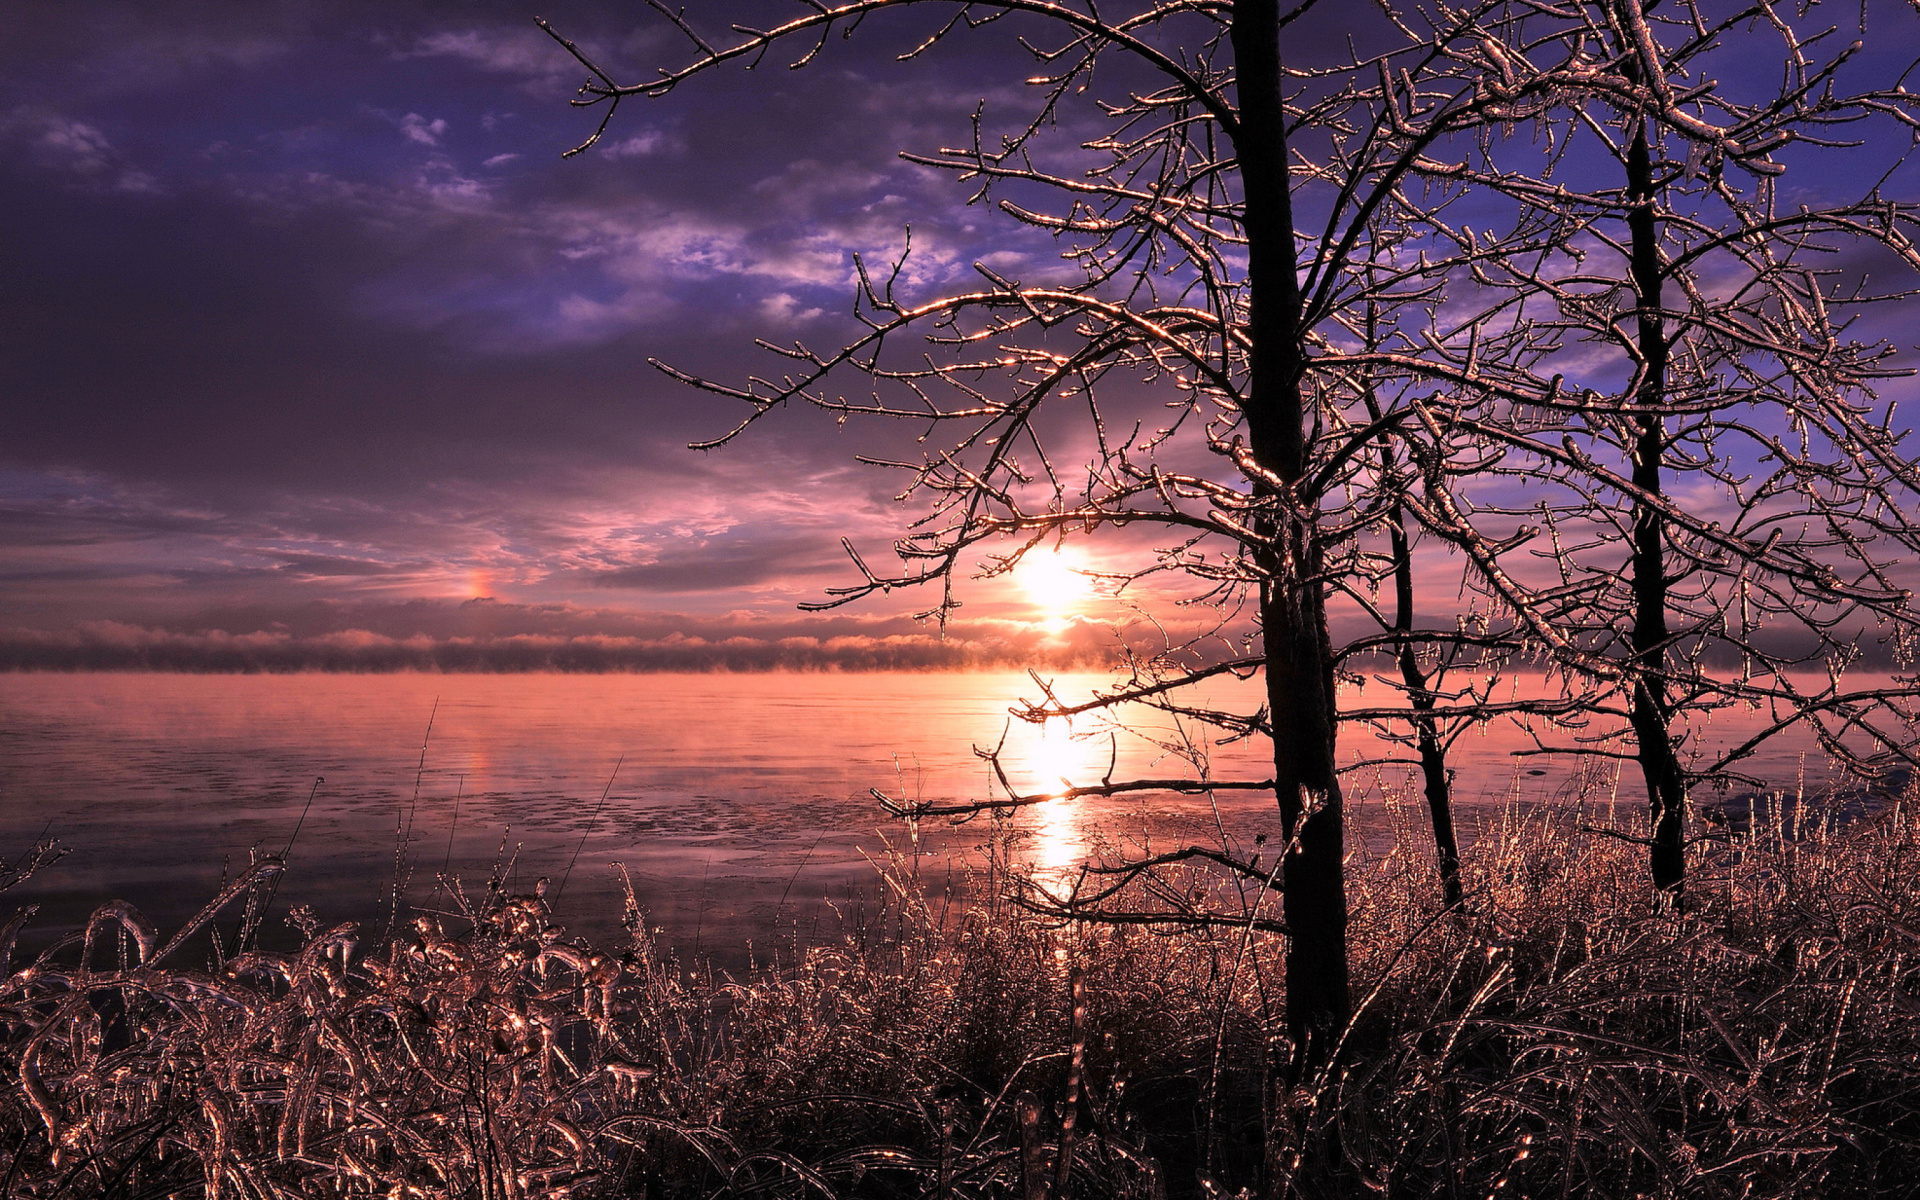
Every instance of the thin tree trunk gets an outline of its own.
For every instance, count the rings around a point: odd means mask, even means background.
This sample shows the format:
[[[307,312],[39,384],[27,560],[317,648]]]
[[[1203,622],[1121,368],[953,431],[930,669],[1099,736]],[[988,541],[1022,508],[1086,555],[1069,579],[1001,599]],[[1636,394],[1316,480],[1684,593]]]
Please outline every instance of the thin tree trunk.
[[[1279,479],[1281,487],[1256,486],[1275,506],[1260,528],[1273,542],[1256,550],[1263,568],[1260,603],[1278,804],[1287,845],[1283,886],[1284,917],[1289,935],[1286,963],[1287,1022],[1295,1047],[1291,1073],[1295,1079],[1326,1063],[1350,1013],[1343,864],[1344,847],[1342,798],[1336,773],[1333,668],[1314,518],[1318,500],[1297,490],[1305,475],[1302,318],[1288,174],[1277,0],[1236,0],[1231,35],[1236,62],[1240,125],[1236,145],[1245,195],[1244,229],[1248,240],[1250,367],[1245,411],[1251,451],[1260,465]]]
[[[1451,806],[1450,778],[1435,718],[1431,714],[1437,702],[1428,677],[1420,668],[1410,639],[1401,641],[1397,657],[1398,664],[1414,715],[1412,719],[1423,777],[1424,793],[1431,819],[1445,906],[1450,909],[1463,905],[1464,893],[1460,873],[1460,857]],[[1391,552],[1395,561],[1396,606],[1394,631],[1405,638],[1412,630],[1413,600],[1411,557],[1402,508],[1395,504],[1389,534]]]
[[[1410,636],[1414,619],[1413,572],[1403,504],[1393,503],[1388,524],[1390,551],[1394,563],[1395,609],[1391,631],[1401,637],[1396,660],[1413,712],[1412,721],[1423,779],[1423,789],[1431,820],[1445,907],[1451,909],[1463,905],[1464,895],[1460,874],[1460,857],[1451,805],[1451,781],[1446,762],[1446,753],[1433,712],[1437,699],[1431,685],[1431,677],[1421,670]],[[1381,478],[1386,481],[1393,476],[1396,466],[1391,434],[1381,434]],[[1378,349],[1378,319],[1376,306],[1370,301],[1365,315],[1368,351]],[[1369,415],[1377,423],[1384,414],[1371,380],[1364,395]]]
[[[1668,629],[1666,622],[1667,579],[1664,566],[1664,517],[1649,504],[1635,506],[1632,577],[1635,614],[1631,637],[1634,685],[1631,719],[1650,802],[1651,832],[1650,869],[1655,888],[1677,896],[1685,886],[1684,827],[1686,788],[1671,736],[1671,712],[1664,675]],[[1660,411],[1666,396],[1669,349],[1662,316],[1662,270],[1654,208],[1654,186],[1645,119],[1638,121],[1628,157],[1629,227],[1631,238],[1631,271],[1636,295],[1638,340],[1644,369],[1635,402],[1640,409],[1632,458],[1634,484],[1648,495],[1659,496],[1666,434]]]

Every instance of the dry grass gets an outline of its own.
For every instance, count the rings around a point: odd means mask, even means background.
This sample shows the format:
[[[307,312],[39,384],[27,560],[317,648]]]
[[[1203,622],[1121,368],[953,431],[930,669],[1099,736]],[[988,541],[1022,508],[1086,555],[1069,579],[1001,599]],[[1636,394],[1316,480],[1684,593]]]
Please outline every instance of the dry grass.
[[[352,928],[305,925],[297,954],[248,953],[205,971],[178,963],[192,925],[165,944],[131,908],[115,904],[28,965],[0,961],[0,1197],[681,1196],[1149,1197],[1265,1191],[1285,1181],[1287,1146],[1263,1156],[1264,1130],[1316,1129],[1344,1151],[1351,1188],[1395,1196],[1909,1196],[1920,1167],[1920,837],[1904,804],[1843,829],[1769,827],[1701,850],[1690,911],[1664,912],[1646,896],[1642,851],[1548,817],[1513,817],[1469,854],[1473,914],[1440,914],[1428,856],[1416,838],[1356,868],[1353,941],[1362,1006],[1337,1075],[1284,1095],[1269,1086],[1279,997],[1278,943],[1261,932],[1058,926],[1000,902],[943,915],[903,882],[841,942],[738,980],[681,966],[654,945],[633,905],[625,944],[590,948],[553,927],[543,901],[486,888],[385,946],[361,947]],[[208,908],[242,904],[277,867],[264,862]]]

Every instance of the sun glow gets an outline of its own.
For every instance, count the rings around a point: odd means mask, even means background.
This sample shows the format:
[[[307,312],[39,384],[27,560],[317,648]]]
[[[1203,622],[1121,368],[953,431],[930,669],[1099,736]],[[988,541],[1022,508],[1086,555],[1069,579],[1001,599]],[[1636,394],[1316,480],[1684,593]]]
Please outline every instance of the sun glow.
[[[1091,582],[1078,560],[1065,551],[1034,551],[1022,559],[1015,573],[1031,601],[1046,615],[1045,625],[1053,632],[1059,632],[1068,625],[1070,617],[1077,614],[1092,592]]]

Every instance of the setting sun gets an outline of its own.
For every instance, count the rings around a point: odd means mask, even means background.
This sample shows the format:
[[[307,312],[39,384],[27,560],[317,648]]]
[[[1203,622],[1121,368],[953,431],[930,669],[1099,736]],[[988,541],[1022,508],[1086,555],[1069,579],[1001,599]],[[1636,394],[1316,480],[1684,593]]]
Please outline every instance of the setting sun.
[[[1023,558],[1016,571],[1017,577],[1031,600],[1051,618],[1058,620],[1075,613],[1091,593],[1090,580],[1076,559],[1058,551],[1036,551]]]

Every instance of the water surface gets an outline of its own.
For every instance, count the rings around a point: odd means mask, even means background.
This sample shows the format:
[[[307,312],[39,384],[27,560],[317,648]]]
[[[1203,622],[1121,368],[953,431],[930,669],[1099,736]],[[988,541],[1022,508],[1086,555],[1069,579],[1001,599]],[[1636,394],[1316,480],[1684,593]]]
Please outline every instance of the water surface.
[[[1008,706],[1039,691],[1025,674],[198,675],[0,674],[0,854],[12,854],[45,832],[72,848],[66,860],[0,901],[42,903],[41,926],[72,920],[108,896],[129,899],[166,925],[189,916],[252,851],[292,849],[280,903],[310,903],[322,918],[384,922],[396,878],[407,906],[432,904],[438,877],[482,881],[500,860],[513,862],[513,887],[552,878],[566,924],[606,932],[621,911],[612,863],[624,863],[650,919],[681,945],[734,945],[820,915],[873,878],[872,859],[907,841],[870,792],[944,801],[987,797],[994,787],[973,746],[1000,743],[1022,791],[1096,782],[1104,775],[1192,776],[1182,729],[1165,714],[1136,712],[1131,723],[1147,736],[1111,736],[1093,721],[1036,728],[1008,720]],[[1064,871],[1094,850],[1277,832],[1270,795],[1220,793],[1217,801],[1165,795],[1043,804],[1017,821],[1017,854],[1043,870]],[[1462,738],[1453,755],[1464,832],[1505,802],[1550,803],[1576,793],[1635,804],[1633,786],[1579,775],[1572,761],[1512,755],[1524,740],[1500,724]],[[1398,772],[1361,769],[1348,777],[1355,840],[1378,843],[1386,834]],[[989,822],[925,830],[930,873],[986,841]],[[1263,745],[1203,746],[1215,778],[1264,778]],[[1805,741],[1780,740],[1757,765],[1784,785],[1809,769]],[[1253,710],[1256,684],[1217,684],[1209,702]],[[1359,729],[1342,738],[1348,763],[1392,752]],[[1108,682],[1105,676],[1056,676],[1063,698]],[[1755,718],[1721,717],[1717,738],[1733,737]]]

